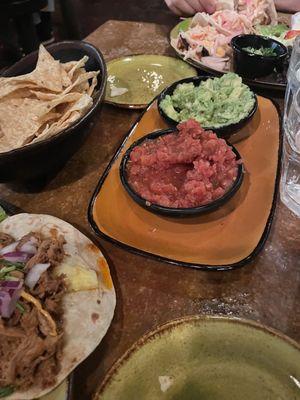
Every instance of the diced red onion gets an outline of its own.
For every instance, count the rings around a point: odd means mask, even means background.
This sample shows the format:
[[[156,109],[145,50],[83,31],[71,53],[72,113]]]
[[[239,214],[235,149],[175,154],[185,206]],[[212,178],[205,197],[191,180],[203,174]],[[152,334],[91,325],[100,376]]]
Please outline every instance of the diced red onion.
[[[0,291],[2,288],[7,290],[14,289],[12,290],[18,289],[22,286],[22,282],[20,280],[16,281],[2,280],[0,280]]]
[[[30,243],[30,242],[26,242],[28,243],[24,243],[20,248],[20,251],[33,255],[36,254],[37,250],[36,246]]]
[[[7,261],[12,262],[27,262],[32,256],[33,255],[20,251],[13,251],[15,252],[10,252],[3,254],[2,253],[2,258]]]
[[[22,281],[0,281],[0,313],[1,317],[8,318],[12,315],[15,309],[17,301],[18,301],[23,285]]]
[[[35,255],[37,251],[37,246],[38,242],[36,238],[34,237],[29,237],[31,238],[20,247],[20,251],[24,252]]]
[[[0,312],[1,316],[5,318],[9,318],[11,315],[11,299],[10,295],[6,292],[4,292],[0,291]]]
[[[49,268],[51,264],[50,263],[46,263],[44,264],[37,264],[32,267],[26,276],[25,281],[26,286],[28,286],[32,290],[39,280],[42,274],[43,273]]]
[[[2,255],[6,253],[14,252],[15,251],[17,246],[19,242],[18,241],[13,243],[12,243],[8,245],[1,249],[0,250],[0,255]]]

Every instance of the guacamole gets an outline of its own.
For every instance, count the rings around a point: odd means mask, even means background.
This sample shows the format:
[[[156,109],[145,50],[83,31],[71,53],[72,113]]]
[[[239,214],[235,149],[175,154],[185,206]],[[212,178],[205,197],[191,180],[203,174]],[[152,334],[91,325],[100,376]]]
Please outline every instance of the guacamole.
[[[175,89],[172,95],[168,95],[160,102],[160,108],[172,119],[177,122],[181,122],[190,119],[194,119],[200,123],[203,128],[218,128],[238,122],[247,116],[254,107],[255,99],[253,94],[249,88],[244,84],[239,76],[233,73],[224,74],[221,78],[208,79],[200,84],[200,86],[195,86],[194,83],[187,83],[179,84]]]

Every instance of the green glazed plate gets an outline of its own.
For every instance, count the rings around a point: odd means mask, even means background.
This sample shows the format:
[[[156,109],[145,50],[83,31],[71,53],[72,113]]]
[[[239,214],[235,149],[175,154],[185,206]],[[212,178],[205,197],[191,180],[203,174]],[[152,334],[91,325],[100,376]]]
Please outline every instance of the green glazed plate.
[[[162,90],[176,81],[190,77],[197,76],[197,70],[183,61],[172,57],[157,55],[134,55],[113,60],[107,63],[108,77],[105,100],[107,103],[126,108],[145,108]],[[120,89],[127,89],[126,93],[119,95],[111,96],[112,92],[115,88]],[[117,94],[122,93],[118,89]]]
[[[169,400],[300,400],[300,348],[297,343],[279,333],[253,322],[234,318],[195,316],[169,322],[139,340],[111,369],[93,400],[155,400],[160,399]]]

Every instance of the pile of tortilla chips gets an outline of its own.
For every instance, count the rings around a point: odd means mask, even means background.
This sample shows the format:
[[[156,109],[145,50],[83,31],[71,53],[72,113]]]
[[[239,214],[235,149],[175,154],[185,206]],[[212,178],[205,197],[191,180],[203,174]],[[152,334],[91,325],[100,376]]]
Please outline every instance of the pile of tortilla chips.
[[[50,137],[63,130],[87,112],[94,102],[92,96],[97,84],[97,77],[99,71],[86,72],[84,66],[88,59],[87,55],[78,61],[73,61],[62,63],[51,56],[41,44],[39,51],[37,64],[35,70],[28,74],[14,77],[0,78],[0,153],[24,146],[30,143],[43,140]]]

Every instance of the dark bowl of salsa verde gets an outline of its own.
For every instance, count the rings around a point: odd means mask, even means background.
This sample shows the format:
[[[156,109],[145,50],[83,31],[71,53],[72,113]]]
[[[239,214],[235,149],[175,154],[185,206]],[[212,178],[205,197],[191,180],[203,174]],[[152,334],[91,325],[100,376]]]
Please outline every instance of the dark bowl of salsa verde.
[[[234,37],[231,41],[231,45],[233,49],[233,67],[235,72],[240,75],[247,78],[257,78],[269,75],[276,70],[279,72],[283,69],[284,62],[288,54],[288,50],[282,43],[270,38],[258,35],[243,35],[245,34]]]
[[[156,131],[145,136],[133,143],[125,153],[122,159],[119,170],[121,182],[124,188],[131,198],[138,204],[147,210],[154,213],[171,217],[182,217],[195,216],[211,212],[222,206],[231,199],[241,186],[244,174],[244,169],[240,155],[236,149],[226,141],[226,145],[228,145],[234,154],[237,162],[236,168],[237,166],[236,176],[232,182],[232,184],[225,192],[222,196],[205,204],[192,207],[167,207],[148,200],[133,187],[130,175],[130,169],[132,161],[131,154],[136,148],[150,144],[162,140],[167,136],[179,134],[177,130],[173,128],[169,129]],[[160,176],[158,172],[159,179],[164,180],[164,171],[162,171]],[[141,180],[147,182],[147,175],[146,178]],[[175,167],[173,176],[176,174]]]

